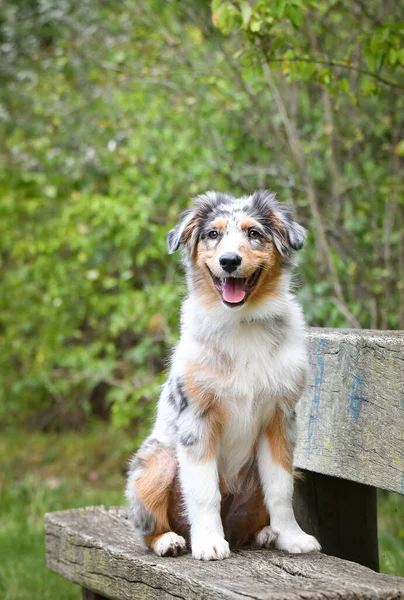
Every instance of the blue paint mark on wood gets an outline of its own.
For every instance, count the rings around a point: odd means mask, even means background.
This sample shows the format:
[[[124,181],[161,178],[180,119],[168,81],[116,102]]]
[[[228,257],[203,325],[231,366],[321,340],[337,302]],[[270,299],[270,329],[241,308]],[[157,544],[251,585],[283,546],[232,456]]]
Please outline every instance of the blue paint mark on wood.
[[[360,414],[363,400],[363,385],[362,378],[358,372],[354,377],[352,385],[350,402],[350,406],[352,414],[355,419],[358,419]]]
[[[310,456],[311,452],[311,444],[314,431],[314,426],[319,414],[319,409],[321,389],[323,378],[325,361],[324,354],[326,343],[325,339],[320,339],[317,352],[317,363],[315,376],[314,391],[310,409],[308,428],[307,451],[307,455]]]

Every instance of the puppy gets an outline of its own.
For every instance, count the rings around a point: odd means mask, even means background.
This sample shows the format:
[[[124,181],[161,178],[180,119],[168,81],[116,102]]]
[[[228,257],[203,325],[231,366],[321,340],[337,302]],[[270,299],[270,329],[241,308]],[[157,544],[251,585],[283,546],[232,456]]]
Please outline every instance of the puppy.
[[[293,253],[303,247],[306,231],[295,222],[288,207],[276,201],[274,195],[265,190],[237,199],[224,193],[211,192],[198,196],[190,209],[182,214],[176,227],[169,232],[167,240],[170,254],[181,248],[187,279],[188,293],[181,310],[181,338],[172,356],[170,373],[161,393],[153,430],[131,461],[126,491],[130,521],[147,546],[160,556],[178,555],[190,548],[195,559],[218,560],[230,556],[229,544],[236,547],[254,542],[263,547],[273,546],[296,554],[320,549],[317,539],[303,532],[296,522],[292,506],[293,484],[292,458],[295,435],[295,406],[305,386],[307,367],[304,320],[299,306],[290,291],[290,270]]]

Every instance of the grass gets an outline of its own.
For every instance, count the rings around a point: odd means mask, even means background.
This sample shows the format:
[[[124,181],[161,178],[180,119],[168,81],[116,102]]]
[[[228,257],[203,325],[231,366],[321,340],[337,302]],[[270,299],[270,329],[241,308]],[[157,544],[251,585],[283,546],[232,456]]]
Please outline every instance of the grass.
[[[0,463],[2,467],[0,475],[0,598],[4,600],[52,599],[65,600],[78,600],[82,597],[79,588],[46,569],[44,554],[43,518],[45,512],[80,506],[103,504],[107,506],[123,504],[124,474],[126,463],[134,444],[128,435],[109,430],[105,427],[97,427],[89,432],[58,435],[22,434],[2,434],[0,442]]]
[[[137,441],[128,434],[99,425],[86,432],[56,434],[28,434],[24,432],[2,434],[0,441],[0,463],[2,467],[0,474],[0,597],[4,600],[26,600],[37,599],[80,600],[79,588],[46,569],[44,555],[43,518],[44,512],[87,505],[102,504],[107,506],[122,504],[126,462]],[[379,498],[379,531],[381,568],[382,572],[404,575],[404,498],[397,495],[382,493]]]
[[[404,497],[398,494],[392,493],[379,492],[378,505],[378,527],[380,571],[389,574],[395,574],[404,577]]]

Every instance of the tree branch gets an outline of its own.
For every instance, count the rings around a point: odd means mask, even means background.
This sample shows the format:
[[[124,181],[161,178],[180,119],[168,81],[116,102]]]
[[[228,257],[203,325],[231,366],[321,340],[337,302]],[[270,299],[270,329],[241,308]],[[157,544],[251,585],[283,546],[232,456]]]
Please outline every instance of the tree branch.
[[[266,75],[268,83],[272,91],[275,103],[282,118],[292,156],[299,169],[306,187],[312,216],[316,227],[318,245],[325,260],[333,289],[338,301],[338,307],[347,319],[348,323],[357,328],[361,328],[359,321],[351,313],[345,301],[342,287],[332,255],[331,249],[326,236],[326,231],[320,209],[314,184],[310,176],[302,149],[295,122],[289,116],[288,111],[280,92],[277,87],[271,73],[269,66],[264,63],[264,71]]]
[[[275,57],[273,58],[267,57],[265,62],[305,62],[311,64],[319,64],[332,67],[342,68],[357,72],[371,77],[388,86],[399,89],[404,89],[404,86],[390,80],[388,80],[373,72],[352,65],[337,61],[329,60],[323,60],[315,58],[301,57],[295,56],[297,57],[281,58]]]

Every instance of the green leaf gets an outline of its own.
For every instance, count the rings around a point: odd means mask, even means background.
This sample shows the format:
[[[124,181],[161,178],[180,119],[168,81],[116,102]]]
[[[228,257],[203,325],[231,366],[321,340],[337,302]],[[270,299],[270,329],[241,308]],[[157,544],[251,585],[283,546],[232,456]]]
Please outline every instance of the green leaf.
[[[284,16],[287,3],[287,0],[278,0],[274,2],[273,3],[272,8],[272,12],[274,16],[280,19]]]
[[[252,13],[252,9],[250,5],[247,0],[239,0],[240,9],[241,9],[242,22],[244,27],[248,27],[247,26],[250,20]]]
[[[296,6],[292,5],[288,6],[285,12],[288,17],[290,18],[291,22],[296,29],[298,29],[303,23],[303,10]]]
[[[260,31],[262,23],[263,22],[255,19],[250,22],[250,28],[249,26],[250,31],[256,33]]]
[[[404,156],[404,139],[403,139],[395,145],[394,150],[395,154],[399,156]]]
[[[394,66],[397,63],[398,59],[398,53],[396,49],[392,48],[390,48],[388,55],[388,59],[390,64]]]
[[[218,29],[225,35],[229,35],[231,32],[235,24],[235,20],[238,13],[237,9],[229,2],[225,2],[220,5],[215,13],[215,24]]]

